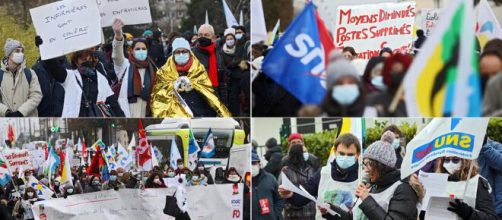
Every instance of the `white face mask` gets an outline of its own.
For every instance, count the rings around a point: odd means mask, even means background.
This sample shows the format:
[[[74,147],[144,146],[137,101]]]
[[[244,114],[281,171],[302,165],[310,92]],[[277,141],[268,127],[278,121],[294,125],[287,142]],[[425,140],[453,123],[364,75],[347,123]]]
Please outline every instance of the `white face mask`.
[[[20,52],[17,52],[13,53],[12,61],[17,64],[21,64],[24,60],[24,53]]]
[[[308,161],[309,157],[309,153],[308,152],[304,152],[303,155],[304,161]]]
[[[66,191],[71,194],[73,193],[73,188],[72,190],[71,188]]]
[[[453,174],[458,171],[460,170],[461,166],[461,162],[456,163],[456,164],[451,161],[447,163],[445,163],[447,162],[443,163],[443,166],[449,174]]]
[[[33,197],[34,193],[33,192],[29,192],[27,193],[28,197],[31,197],[29,198]]]
[[[232,182],[236,182],[240,180],[239,176],[234,174],[235,175],[229,175],[227,179]]]
[[[254,177],[255,177],[259,174],[260,170],[260,166],[258,165],[252,165],[252,170],[251,170],[253,178]]]
[[[235,45],[235,40],[227,40],[226,43],[229,47],[230,45],[230,47]]]

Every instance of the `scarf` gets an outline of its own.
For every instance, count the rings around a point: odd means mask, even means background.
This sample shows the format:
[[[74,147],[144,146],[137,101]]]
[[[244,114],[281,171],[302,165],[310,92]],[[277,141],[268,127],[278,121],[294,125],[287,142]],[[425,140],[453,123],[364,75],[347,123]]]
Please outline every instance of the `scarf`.
[[[141,97],[143,100],[148,101],[150,96],[150,92],[154,81],[155,80],[156,68],[150,59],[148,58],[144,61],[139,61],[134,58],[133,52],[129,52],[129,60],[131,64],[129,69],[129,73],[128,97]],[[142,85],[141,81],[141,77],[138,70],[143,68],[147,69],[145,70],[144,81]]]
[[[208,69],[209,78],[211,82],[213,87],[218,87],[219,85],[217,69],[217,65],[215,49],[216,46],[215,43],[211,43],[209,46],[205,47],[203,47],[199,45],[198,48],[209,53],[209,71]]]
[[[191,55],[190,55],[189,59],[187,63],[183,65],[180,65],[175,62],[177,72],[180,73],[184,73],[188,72],[188,71],[192,65],[193,61],[193,59]]]
[[[236,49],[235,44],[233,48],[228,48],[227,44],[225,43],[222,50],[223,50],[223,52],[230,55],[234,55],[235,53],[235,47]]]

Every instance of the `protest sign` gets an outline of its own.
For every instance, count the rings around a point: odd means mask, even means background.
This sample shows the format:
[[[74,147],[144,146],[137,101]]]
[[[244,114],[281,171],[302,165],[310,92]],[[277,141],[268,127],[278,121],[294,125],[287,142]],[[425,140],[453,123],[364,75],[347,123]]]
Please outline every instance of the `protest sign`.
[[[410,2],[394,3],[387,3],[351,6],[341,6],[337,8],[336,13],[337,17],[333,34],[336,48],[340,48],[349,46],[353,47],[361,59],[368,59],[379,55],[380,50],[385,47],[391,48],[396,52],[409,52],[412,47],[413,26],[416,13],[415,2],[411,1]]]
[[[11,171],[13,172],[17,170],[21,170],[32,169],[32,167],[30,155],[28,150],[6,150],[5,152],[4,150],[4,155]]]
[[[130,25],[150,23],[152,22],[151,13],[149,4],[149,0],[116,0],[112,1],[106,0],[96,0],[100,12],[101,20],[101,27],[107,27],[112,26],[113,22],[115,18],[119,18],[123,21],[125,25]]]
[[[250,166],[248,165],[252,162],[250,162],[251,152],[251,144],[246,144],[248,145],[234,146],[230,149],[230,154],[228,164],[228,168],[232,167],[236,168],[236,169],[239,174],[239,175],[244,176],[246,172],[249,172]]]
[[[484,137],[486,133],[489,118],[435,118],[406,145],[406,153],[401,166],[401,178],[403,179],[422,167],[428,162],[440,157],[449,156],[453,156],[468,159],[476,159],[481,149]]]
[[[39,47],[42,60],[45,60],[57,57],[73,52],[93,47],[101,43],[101,29],[99,12],[95,0],[66,0],[56,2],[31,9],[30,10],[31,17],[37,33],[43,40],[43,44]]]
[[[422,9],[422,13],[421,14],[422,18],[421,27],[424,32],[425,37],[426,36],[428,36],[431,34],[434,27],[436,25],[440,18],[440,9]]]
[[[38,169],[45,161],[45,154],[44,150],[40,149],[35,149],[37,150],[33,150],[29,151],[30,160],[32,165],[33,170],[34,169]]]
[[[96,220],[107,219],[120,219],[124,220],[149,219],[173,219],[175,218],[164,214],[163,211],[167,195],[173,195],[177,188],[169,188],[147,189],[143,190],[137,189],[121,189],[118,191],[110,190],[91,193],[72,195],[66,198],[52,199],[38,202],[33,205],[33,213],[36,220],[44,218],[49,219],[83,220],[90,219]],[[238,184],[238,190],[235,190],[233,184],[222,184],[218,185],[186,187],[187,194],[188,212],[191,219],[202,219],[206,220],[227,219],[242,219],[243,191],[243,184]]]

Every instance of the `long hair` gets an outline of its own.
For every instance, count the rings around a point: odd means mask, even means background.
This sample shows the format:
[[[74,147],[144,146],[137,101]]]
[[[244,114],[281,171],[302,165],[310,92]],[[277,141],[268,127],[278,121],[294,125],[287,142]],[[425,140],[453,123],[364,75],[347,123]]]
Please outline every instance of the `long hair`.
[[[461,159],[460,157],[461,165],[460,171],[452,175],[457,175],[461,181],[467,180],[468,178],[468,174],[471,164],[473,164],[473,167],[471,175],[469,179],[478,174],[478,166],[476,162],[471,160],[465,159]],[[445,157],[440,157],[442,158],[438,158],[435,164],[435,172],[438,173],[447,173],[443,166]]]
[[[289,151],[288,157],[288,161],[287,165],[293,167],[297,168],[301,168],[304,167],[305,163],[303,156],[303,145],[301,144],[296,144],[292,145]]]

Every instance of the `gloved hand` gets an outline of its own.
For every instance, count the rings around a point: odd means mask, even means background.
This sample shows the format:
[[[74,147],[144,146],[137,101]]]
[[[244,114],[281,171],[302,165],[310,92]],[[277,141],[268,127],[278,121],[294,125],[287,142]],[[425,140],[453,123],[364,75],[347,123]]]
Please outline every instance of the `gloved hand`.
[[[44,43],[43,42],[43,41],[41,37],[37,35],[35,38],[35,44],[37,48]]]
[[[19,111],[15,111],[15,112],[8,111],[5,115],[5,117],[24,117]]]
[[[449,203],[450,205],[451,206],[446,209],[448,210],[455,213],[460,217],[463,219],[469,219],[471,216],[473,212],[473,208],[459,199],[455,199],[454,201],[450,201]]]

